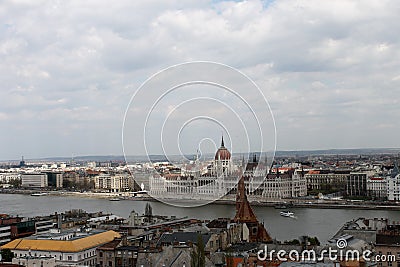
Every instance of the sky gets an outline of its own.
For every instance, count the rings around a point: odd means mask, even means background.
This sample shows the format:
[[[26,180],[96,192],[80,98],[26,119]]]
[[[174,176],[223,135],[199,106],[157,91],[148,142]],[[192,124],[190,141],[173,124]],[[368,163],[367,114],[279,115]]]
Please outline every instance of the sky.
[[[133,95],[144,82],[155,73],[172,65],[193,61],[212,61],[231,66],[251,78],[258,86],[269,103],[276,126],[276,146],[278,150],[307,150],[337,148],[366,148],[399,147],[400,85],[400,3],[396,1],[375,0],[353,1],[286,0],[274,1],[207,1],[203,0],[171,1],[90,1],[52,1],[4,0],[0,7],[0,160],[18,159],[23,155],[28,158],[87,155],[119,155],[123,154],[122,136],[125,113]],[[213,141],[218,147],[222,130],[216,126],[193,125],[201,139]],[[198,116],[204,110],[216,115],[222,106],[209,102],[192,109]],[[188,151],[195,151],[198,139],[182,138],[178,143]],[[243,92],[256,111],[264,105],[251,93]],[[141,155],[145,153],[140,145],[130,144],[129,153]],[[229,125],[231,134],[241,133],[239,122]],[[192,96],[203,96],[207,90],[200,88]],[[144,91],[142,105],[150,107],[153,102],[147,102]],[[272,137],[270,126],[264,137],[270,141]],[[129,122],[142,132],[144,126]],[[164,120],[154,118],[153,123],[160,125]],[[234,106],[234,100],[224,99],[230,106]],[[235,144],[238,152],[247,148]],[[156,147],[152,147],[152,153],[162,152]],[[137,116],[144,117],[148,113],[144,111]],[[226,107],[221,116],[228,115]],[[204,150],[215,149],[211,145]]]

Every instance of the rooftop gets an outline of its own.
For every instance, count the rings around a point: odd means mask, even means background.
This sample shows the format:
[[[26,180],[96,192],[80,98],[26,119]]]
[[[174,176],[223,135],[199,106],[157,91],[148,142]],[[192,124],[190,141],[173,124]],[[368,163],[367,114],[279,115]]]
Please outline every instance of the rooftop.
[[[119,233],[112,231],[108,231],[104,232],[98,232],[92,235],[82,236],[74,239],[68,240],[35,239],[29,238],[21,239],[17,239],[6,244],[1,247],[1,249],[22,250],[54,251],[63,252],[77,252],[101,245],[102,245],[120,237]]]

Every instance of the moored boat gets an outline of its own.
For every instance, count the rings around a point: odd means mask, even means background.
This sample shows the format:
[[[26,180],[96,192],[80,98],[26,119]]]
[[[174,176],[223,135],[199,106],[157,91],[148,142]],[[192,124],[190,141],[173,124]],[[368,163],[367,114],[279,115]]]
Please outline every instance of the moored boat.
[[[44,196],[48,194],[46,193],[41,192],[37,193],[32,193],[31,196]]]

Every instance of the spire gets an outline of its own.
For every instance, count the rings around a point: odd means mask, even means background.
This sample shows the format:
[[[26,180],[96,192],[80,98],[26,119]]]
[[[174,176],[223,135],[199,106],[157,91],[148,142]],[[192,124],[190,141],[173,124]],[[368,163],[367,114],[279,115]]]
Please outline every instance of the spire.
[[[244,177],[242,176],[238,183],[238,189],[236,199],[236,214],[234,220],[236,222],[251,222],[256,223],[257,221],[256,215],[254,213],[247,198],[246,193],[245,185],[244,181]]]
[[[272,240],[269,234],[266,230],[264,226],[258,222],[257,218],[247,198],[246,194],[246,190],[245,186],[244,177],[242,176],[238,182],[238,186],[236,200],[236,214],[233,220],[234,222],[239,223],[246,224],[251,231],[249,234],[248,241],[251,242],[271,242]]]
[[[222,136],[221,143],[221,147],[224,147],[224,143],[223,134]]]

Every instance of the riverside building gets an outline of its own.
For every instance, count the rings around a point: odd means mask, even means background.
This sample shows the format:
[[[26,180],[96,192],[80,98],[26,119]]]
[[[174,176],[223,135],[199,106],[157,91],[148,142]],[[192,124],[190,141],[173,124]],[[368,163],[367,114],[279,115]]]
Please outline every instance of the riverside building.
[[[46,174],[40,173],[26,173],[21,175],[21,186],[24,187],[39,188],[43,188],[48,186],[48,179]]]

